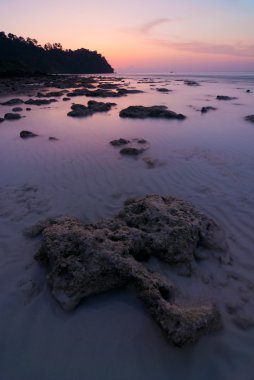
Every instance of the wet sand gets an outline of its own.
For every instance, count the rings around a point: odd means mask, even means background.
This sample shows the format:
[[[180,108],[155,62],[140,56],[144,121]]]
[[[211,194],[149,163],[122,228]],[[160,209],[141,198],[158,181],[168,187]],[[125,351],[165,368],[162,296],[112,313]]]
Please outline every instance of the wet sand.
[[[253,149],[254,125],[243,118],[253,113],[254,77],[203,77],[149,76],[127,76],[124,83],[145,92],[117,98],[94,99],[100,101],[118,103],[111,111],[82,118],[67,117],[72,102],[84,104],[95,98],[80,96],[65,102],[60,98],[49,106],[31,106],[31,112],[22,104],[21,120],[5,121],[0,124],[0,249],[1,313],[0,336],[1,346],[0,373],[3,378],[17,380],[38,378],[42,380],[80,378],[99,379],[183,379],[253,379],[253,356],[254,329],[245,321],[253,322],[254,218],[254,154]],[[147,194],[172,195],[189,201],[216,221],[225,231],[231,259],[231,265],[223,265],[215,260],[215,253],[198,262],[196,274],[190,278],[178,275],[165,265],[154,260],[148,265],[164,274],[180,288],[182,301],[189,302],[214,301],[219,305],[224,325],[222,331],[202,337],[198,343],[179,349],[170,345],[133,293],[122,290],[88,299],[72,313],[65,313],[53,298],[46,284],[45,271],[33,259],[41,240],[32,240],[23,236],[22,231],[27,227],[46,217],[64,214],[75,216],[85,222],[93,222],[116,215],[127,198]],[[187,116],[187,120],[123,119],[119,117],[119,111],[131,105],[164,105],[176,112]],[[137,138],[147,140],[149,148],[137,157],[122,156],[109,142],[120,137],[130,140]],[[20,130],[30,130],[39,136],[25,141],[19,137]],[[20,92],[19,97],[25,100],[36,95],[37,87],[28,93]],[[164,164],[149,167],[144,159],[146,157]],[[230,101],[218,101],[217,94],[238,98]],[[0,106],[0,118],[14,107]],[[169,89],[170,93],[160,93],[150,85]],[[17,96],[9,93],[1,98],[0,103]],[[204,114],[199,111],[205,106],[217,108]],[[186,85],[185,79],[197,81],[199,86]],[[58,141],[48,141],[49,136],[57,137]]]

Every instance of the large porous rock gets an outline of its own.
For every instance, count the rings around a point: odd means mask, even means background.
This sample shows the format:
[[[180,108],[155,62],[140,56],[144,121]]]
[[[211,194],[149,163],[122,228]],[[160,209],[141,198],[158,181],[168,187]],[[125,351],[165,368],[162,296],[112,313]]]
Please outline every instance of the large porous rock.
[[[116,216],[128,226],[132,228],[136,228],[145,233],[145,245],[149,247],[145,255],[156,256],[169,264],[185,263],[188,266],[195,258],[196,249],[200,246],[207,248],[214,248],[220,250],[226,250],[224,235],[222,231],[215,222],[196,209],[188,202],[171,197],[163,197],[155,195],[151,195],[143,198],[137,198],[126,202],[123,210]]]
[[[145,119],[146,118],[158,118],[171,119],[175,119],[182,120],[186,118],[187,117],[182,114],[178,114],[172,111],[168,110],[166,106],[153,106],[149,107],[141,106],[129,106],[129,107],[120,111],[119,115],[120,117],[133,118]]]
[[[149,271],[140,261],[154,255],[169,264],[178,262],[189,263],[194,259],[196,249],[200,245],[210,248],[223,249],[223,239],[218,226],[210,219],[198,211],[189,203],[170,197],[163,197],[155,195],[145,197],[129,200],[122,211],[114,218],[102,221],[96,224],[84,224],[74,218],[66,217],[51,219],[39,223],[26,232],[31,236],[42,234],[42,244],[36,256],[37,260],[47,265],[49,272],[47,279],[53,295],[65,310],[70,310],[76,307],[81,300],[89,296],[106,292],[119,287],[130,287],[134,289],[147,308],[151,315],[172,342],[179,346],[197,340],[200,336],[221,326],[220,314],[216,306],[212,304],[188,306],[178,304],[175,300],[176,293],[175,288],[170,282],[157,273]]]

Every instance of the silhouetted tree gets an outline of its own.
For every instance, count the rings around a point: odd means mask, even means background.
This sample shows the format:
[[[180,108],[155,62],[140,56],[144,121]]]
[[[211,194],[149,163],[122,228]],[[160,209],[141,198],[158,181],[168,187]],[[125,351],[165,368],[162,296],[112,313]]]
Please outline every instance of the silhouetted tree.
[[[3,32],[0,32],[0,71],[16,70],[29,71],[33,72],[38,71],[52,73],[112,73],[113,70],[104,57],[96,51],[92,51],[83,48],[76,50],[66,49],[65,51],[59,42],[53,43],[47,43],[42,47],[36,39],[19,37],[11,33],[7,35]]]

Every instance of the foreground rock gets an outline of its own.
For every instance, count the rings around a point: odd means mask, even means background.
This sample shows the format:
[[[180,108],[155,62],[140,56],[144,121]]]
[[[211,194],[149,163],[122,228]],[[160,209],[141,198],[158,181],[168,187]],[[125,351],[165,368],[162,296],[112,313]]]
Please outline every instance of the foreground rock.
[[[153,106],[149,107],[141,106],[131,106],[127,108],[120,111],[119,115],[120,117],[135,118],[143,119],[148,118],[158,118],[171,119],[175,119],[182,120],[186,118],[187,117],[182,114],[178,114],[172,111],[168,110],[166,106]]]
[[[244,118],[246,121],[250,121],[250,122],[254,123],[254,115],[249,115]]]
[[[196,248],[200,245],[208,249],[212,248],[221,249],[221,256],[226,255],[223,251],[224,245],[223,235],[217,225],[187,202],[170,197],[153,195],[134,199],[127,201],[124,209],[114,218],[94,224],[84,224],[71,217],[64,217],[47,220],[36,225],[26,233],[33,237],[42,233],[42,245],[36,256],[37,260],[47,265],[49,273],[47,279],[53,295],[65,310],[71,310],[77,306],[81,300],[89,296],[106,292],[116,288],[125,287],[133,287],[154,319],[172,342],[178,346],[195,341],[202,335],[221,327],[220,315],[218,310],[214,304],[194,306],[186,306],[177,304],[174,297],[177,293],[173,285],[159,274],[149,271],[140,261],[154,256],[171,265],[178,263],[188,266],[194,261]]]
[[[38,136],[38,135],[30,131],[22,130],[20,133],[20,137],[23,138],[29,138]]]

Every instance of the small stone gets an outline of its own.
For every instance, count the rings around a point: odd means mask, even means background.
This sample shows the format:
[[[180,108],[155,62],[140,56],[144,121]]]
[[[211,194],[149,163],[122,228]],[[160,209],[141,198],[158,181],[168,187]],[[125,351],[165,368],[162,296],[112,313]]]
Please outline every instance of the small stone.
[[[58,141],[59,139],[55,137],[51,136],[48,138],[48,140],[53,141]]]
[[[235,97],[226,96],[222,95],[219,95],[215,98],[218,100],[230,101],[231,100],[238,99]]]
[[[12,112],[20,112],[24,110],[20,107],[14,107],[12,110]]]
[[[125,145],[129,143],[130,143],[130,141],[122,138],[119,139],[110,141],[110,144],[114,146],[118,146],[116,147],[120,146]]]
[[[166,88],[156,88],[156,89],[158,92],[167,93],[171,91],[173,91]]]
[[[5,119],[8,120],[17,120],[21,118],[21,115],[18,113],[6,113],[4,116]]]
[[[144,150],[143,149],[139,149],[132,147],[127,147],[125,148],[124,148],[120,150],[120,154],[124,155],[135,156],[139,155],[139,154],[143,153]]]
[[[23,138],[27,138],[34,137],[38,136],[38,135],[32,132],[24,130],[23,129],[20,133],[20,137]]]
[[[202,113],[206,113],[211,110],[217,110],[217,108],[210,106],[204,106],[206,107],[202,107],[201,112]]]
[[[76,117],[84,117],[91,116],[93,114],[92,110],[91,110],[87,107],[83,105],[79,104],[73,104],[71,107],[72,111],[68,112],[67,116]]]
[[[254,123],[254,115],[249,115],[244,118],[246,121],[250,121],[250,122]]]

